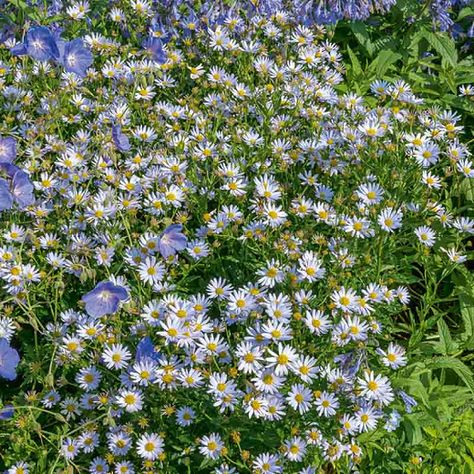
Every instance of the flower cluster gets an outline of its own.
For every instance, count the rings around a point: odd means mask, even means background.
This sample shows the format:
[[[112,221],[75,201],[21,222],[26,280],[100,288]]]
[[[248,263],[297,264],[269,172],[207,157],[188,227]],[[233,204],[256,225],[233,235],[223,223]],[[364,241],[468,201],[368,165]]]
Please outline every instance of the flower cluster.
[[[46,376],[28,392],[27,400],[51,425],[62,419],[60,444],[49,468],[72,463],[89,473],[182,472],[202,466],[215,472],[312,473],[327,461],[356,469],[365,451],[357,436],[368,431],[397,429],[402,411],[410,411],[417,403],[401,389],[396,373],[407,364],[406,349],[390,335],[394,317],[410,305],[409,276],[401,264],[405,258],[442,258],[447,269],[463,262],[465,241],[474,233],[474,221],[449,204],[449,198],[474,172],[457,114],[425,106],[406,82],[375,81],[367,98],[348,90],[341,54],[322,28],[295,23],[283,10],[271,17],[229,15],[223,23],[197,28],[192,13],[165,42],[158,39],[159,25],[153,22],[147,43],[127,38],[122,26],[136,17],[152,17],[151,2],[134,0],[110,11],[111,38],[94,32],[67,42],[47,27],[31,27],[22,42],[10,38],[1,52],[0,81],[3,120],[0,142],[0,220],[0,276],[3,286],[2,310],[10,315],[0,318],[0,376],[12,380],[19,355],[10,346],[15,318],[26,328],[32,326]],[[32,452],[9,466],[9,473],[39,472]],[[74,22],[88,16],[87,3],[81,2],[67,10]],[[20,417],[24,403],[20,396],[2,402],[19,406],[12,418]],[[386,9],[392,2],[373,2]]]

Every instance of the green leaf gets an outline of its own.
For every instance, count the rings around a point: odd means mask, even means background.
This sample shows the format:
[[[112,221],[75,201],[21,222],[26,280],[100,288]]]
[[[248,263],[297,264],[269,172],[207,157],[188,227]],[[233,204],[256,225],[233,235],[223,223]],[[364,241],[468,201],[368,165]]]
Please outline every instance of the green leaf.
[[[440,342],[437,345],[438,350],[444,355],[447,355],[454,352],[458,348],[458,344],[454,342],[451,336],[449,329],[447,325],[443,319],[439,319],[437,322],[438,330],[438,334],[440,338]]]
[[[428,365],[432,369],[448,369],[453,370],[472,392],[474,393],[474,379],[472,371],[460,360],[454,357],[438,357],[440,358],[433,359],[432,363]]]
[[[470,297],[471,296],[464,294],[460,294],[459,298],[461,313],[464,325],[464,331],[461,337],[465,342],[467,350],[468,349],[474,348],[474,298]]]
[[[370,57],[374,52],[374,46],[371,41],[368,31],[365,24],[360,21],[353,21],[350,26],[356,38],[359,42],[366,50]]]
[[[402,55],[391,50],[381,50],[377,56],[375,60],[371,63],[370,67],[372,70],[375,66],[375,70],[378,77],[382,77],[386,72],[392,64],[401,59]]]
[[[455,44],[453,40],[446,34],[438,32],[425,31],[423,35],[428,42],[435,51],[440,55],[443,60],[454,68],[457,63],[457,53]]]
[[[406,415],[403,423],[408,440],[412,445],[418,444],[422,441],[423,437],[422,431],[420,426],[416,417],[418,415]]]
[[[457,19],[457,21],[460,21],[465,18],[469,16],[474,15],[474,8],[467,6],[469,7],[462,8],[459,12]]]
[[[360,62],[355,54],[349,46],[347,46],[348,53],[352,64],[352,68],[355,75],[358,75],[362,73],[362,68]]]

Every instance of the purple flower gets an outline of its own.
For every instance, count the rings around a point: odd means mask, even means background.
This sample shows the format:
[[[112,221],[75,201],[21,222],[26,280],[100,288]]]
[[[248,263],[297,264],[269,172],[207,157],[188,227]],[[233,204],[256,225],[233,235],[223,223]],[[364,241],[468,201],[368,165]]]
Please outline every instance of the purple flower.
[[[149,38],[143,42],[143,47],[150,52],[154,60],[160,64],[166,63],[167,58],[167,54],[163,48],[163,44],[161,40],[157,38],[153,37],[149,37]]]
[[[87,69],[93,64],[93,56],[89,49],[84,46],[83,40],[79,38],[72,41],[65,43],[63,52],[62,52],[60,61],[67,72],[72,72],[81,77],[85,77]]]
[[[28,175],[24,171],[20,170],[14,174],[12,181],[11,189],[12,195],[15,201],[18,205],[20,209],[28,206],[34,203],[35,199],[33,193],[33,185],[30,180]]]
[[[16,140],[11,137],[0,137],[0,162],[5,163],[12,163],[16,157],[17,150],[16,147]]]
[[[0,211],[7,210],[11,209],[13,204],[13,197],[10,191],[8,183],[5,179],[1,178],[0,179]]]
[[[182,225],[178,224],[174,224],[166,228],[159,240],[159,250],[161,254],[164,258],[168,258],[169,256],[174,255],[179,251],[185,249],[187,245],[187,240],[186,236],[182,232]]]
[[[4,407],[0,409],[0,420],[7,420],[13,417],[14,413],[14,409],[13,405],[5,405]]]
[[[114,125],[112,128],[112,136],[114,143],[118,149],[122,152],[126,152],[130,150],[130,143],[128,137],[124,134],[122,132],[121,126],[119,125]]]
[[[412,408],[417,406],[418,405],[415,399],[407,394],[407,393],[399,389],[398,393],[405,405],[405,408],[407,413],[411,413],[412,412]]]
[[[136,350],[136,356],[135,354],[136,361],[140,361],[144,359],[151,359],[155,361],[160,360],[161,356],[155,349],[152,341],[150,337],[145,337],[140,340]]]
[[[82,301],[85,301],[85,309],[90,316],[96,317],[100,317],[107,314],[112,314],[117,312],[120,301],[128,299],[128,293],[126,289],[120,286],[115,285],[109,281],[105,281],[100,283],[91,291],[82,297]]]
[[[10,381],[15,379],[17,377],[16,370],[18,364],[20,360],[19,354],[16,350],[11,347],[6,339],[2,338],[0,341],[0,377]]]
[[[40,26],[30,28],[26,34],[25,40],[22,49],[20,45],[17,47],[12,49],[12,54],[22,55],[23,54],[27,54],[34,59],[41,61],[45,61],[59,58],[59,51],[55,39],[47,27]]]

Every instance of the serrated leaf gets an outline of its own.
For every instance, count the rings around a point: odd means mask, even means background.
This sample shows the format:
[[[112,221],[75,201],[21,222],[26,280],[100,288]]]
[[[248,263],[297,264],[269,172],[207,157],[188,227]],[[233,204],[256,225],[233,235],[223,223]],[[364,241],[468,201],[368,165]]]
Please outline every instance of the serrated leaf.
[[[449,329],[447,325],[442,318],[437,321],[438,333],[440,339],[440,343],[436,346],[443,355],[447,355],[454,352],[457,348],[458,344],[454,342],[450,333]]]
[[[368,31],[365,24],[360,21],[351,22],[351,28],[356,38],[362,46],[366,49],[369,56],[372,56],[374,52],[374,46],[371,41]]]
[[[401,59],[402,55],[391,50],[382,50],[377,56],[375,60],[371,64],[371,68],[375,67],[375,70],[378,77],[382,77],[386,72],[392,64]]]
[[[433,359],[433,362],[428,366],[432,369],[449,369],[454,371],[470,390],[474,393],[474,379],[472,371],[460,360],[454,357],[438,357],[440,358]]]
[[[438,53],[445,62],[449,64],[454,68],[457,63],[457,53],[455,44],[453,40],[446,34],[438,32],[434,32],[426,31],[423,35],[429,43],[434,50]]]
[[[463,319],[464,331],[461,337],[465,341],[467,349],[471,349],[472,346],[474,346],[474,299],[462,293],[459,297],[460,306],[462,319]]]
[[[457,19],[457,21],[460,21],[469,16],[474,15],[474,8],[467,6],[469,7],[462,8],[459,12]]]

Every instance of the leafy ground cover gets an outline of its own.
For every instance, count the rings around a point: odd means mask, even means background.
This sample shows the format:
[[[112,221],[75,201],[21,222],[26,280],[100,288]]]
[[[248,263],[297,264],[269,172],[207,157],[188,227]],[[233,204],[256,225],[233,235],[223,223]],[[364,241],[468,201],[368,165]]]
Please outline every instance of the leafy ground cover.
[[[239,2],[134,2],[2,2],[0,67],[0,470],[10,473],[206,473],[435,472],[474,473],[473,353],[474,345],[474,278],[472,272],[474,166],[471,158],[473,114],[472,8],[464,2]]]

